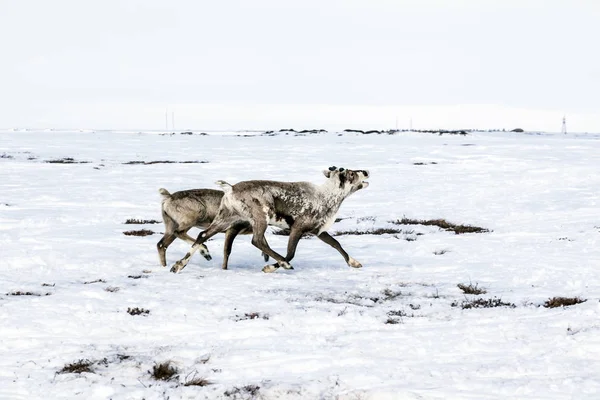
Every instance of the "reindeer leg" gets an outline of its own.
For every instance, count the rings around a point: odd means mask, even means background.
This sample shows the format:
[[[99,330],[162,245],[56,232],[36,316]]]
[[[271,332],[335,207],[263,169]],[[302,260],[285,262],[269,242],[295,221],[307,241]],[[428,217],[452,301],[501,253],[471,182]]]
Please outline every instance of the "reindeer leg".
[[[222,268],[224,270],[228,269],[228,260],[231,253],[232,245],[235,238],[239,233],[241,229],[237,228],[234,226],[226,231],[225,235],[224,248],[224,254]]]
[[[301,239],[303,232],[301,229],[293,227],[289,234],[287,253],[285,259],[285,261],[289,262],[294,258],[296,249],[300,239]],[[268,272],[272,272],[281,266],[277,263],[276,264],[268,265],[263,268],[263,271]],[[294,269],[289,263],[287,268],[285,265],[280,265],[286,269]],[[270,271],[265,271],[266,268]]]
[[[220,232],[224,231],[228,226],[228,224],[223,222],[217,223],[215,225],[214,221],[205,231],[201,232],[196,240],[192,246],[190,251],[180,260],[175,263],[172,267],[170,271],[174,273],[177,273],[184,269],[192,256],[201,247],[206,240]]]
[[[252,217],[254,221],[252,243],[255,247],[259,248],[263,253],[271,257],[277,261],[277,263],[273,265],[268,265],[263,268],[263,272],[274,272],[280,267],[287,269],[292,269],[291,265],[285,260],[285,258],[271,249],[264,235],[267,227],[266,219],[266,215],[257,215]]]
[[[191,245],[195,245],[195,239],[193,238],[185,232],[180,231],[176,231],[175,233],[179,239],[183,240]],[[199,247],[200,254],[208,261],[212,260],[212,257],[206,245],[202,244]]]
[[[176,237],[174,233],[165,232],[164,236],[163,237],[157,244],[157,248],[161,265],[166,268],[166,251],[169,245],[174,241]]]
[[[360,263],[348,255],[348,253],[344,250],[339,242],[326,232],[323,232],[317,237],[334,248],[342,255],[349,266],[355,268],[360,268],[362,267],[361,263]]]

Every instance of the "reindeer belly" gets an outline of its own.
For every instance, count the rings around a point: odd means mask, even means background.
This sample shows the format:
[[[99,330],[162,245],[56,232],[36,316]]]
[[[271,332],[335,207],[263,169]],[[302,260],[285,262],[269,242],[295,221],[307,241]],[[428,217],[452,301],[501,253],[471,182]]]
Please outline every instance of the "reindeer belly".
[[[269,225],[279,227],[277,228],[287,229],[291,228],[294,222],[294,218],[291,216],[278,213],[268,217],[268,223]]]

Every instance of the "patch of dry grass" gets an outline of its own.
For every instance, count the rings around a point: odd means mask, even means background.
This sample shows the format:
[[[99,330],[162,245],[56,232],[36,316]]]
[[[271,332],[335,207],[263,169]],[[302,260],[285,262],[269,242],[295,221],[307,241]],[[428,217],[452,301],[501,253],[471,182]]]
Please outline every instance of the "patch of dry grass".
[[[160,221],[152,219],[152,220],[139,219],[135,219],[131,218],[133,219],[127,219],[125,223],[123,224],[159,224],[160,222]]]
[[[374,229],[358,230],[359,229],[354,230],[340,231],[334,233],[333,236],[354,235],[374,235],[395,234],[399,234],[404,233],[404,230],[395,228],[372,228]]]
[[[474,285],[471,283],[468,285],[460,283],[456,286],[460,289],[466,294],[478,295],[487,293],[487,291],[483,288],[479,288],[477,283]]]
[[[46,292],[48,293],[39,293],[28,291],[14,291],[12,292],[6,293],[6,295],[13,296],[48,296],[52,294],[53,293]]]
[[[95,372],[92,369],[93,362],[89,360],[85,359],[81,359],[73,363],[67,364],[58,372],[59,374],[68,373],[81,373],[86,372],[91,373]]]
[[[201,164],[208,163],[208,161],[181,161],[161,160],[158,160],[154,161],[130,161],[122,163],[122,164],[127,165],[143,165],[164,164]]]
[[[550,308],[565,307],[583,303],[588,300],[582,299],[578,297],[574,297],[570,298],[566,297],[554,297],[547,300],[544,304],[544,308]]]
[[[155,232],[152,231],[147,229],[144,229],[140,230],[136,230],[124,231],[123,234],[127,236],[146,236],[153,235]]]
[[[256,398],[259,394],[260,387],[256,385],[247,385],[240,388],[239,387],[235,387],[231,389],[224,392],[225,397],[231,397],[234,399],[251,399]]]
[[[257,312],[252,312],[250,313],[246,313],[242,316],[238,315],[235,316],[234,320],[237,322],[245,320],[260,319],[268,320],[269,319],[269,315],[268,314],[264,314]]]
[[[148,310],[143,308],[136,307],[132,308],[128,308],[126,312],[133,316],[138,315],[147,315],[151,312]]]
[[[45,163],[58,164],[84,164],[91,163],[88,161],[78,161],[73,158],[69,157],[64,157],[66,158],[57,159],[53,159],[44,161]]]
[[[407,218],[402,218],[402,219],[390,222],[399,225],[416,225],[433,226],[437,226],[442,229],[447,231],[451,231],[456,234],[473,233],[485,233],[490,231],[484,228],[468,225],[460,225],[448,222],[444,219],[424,220],[411,219]]]
[[[162,363],[158,363],[153,366],[153,370],[151,372],[151,376],[156,380],[168,381],[174,379],[178,374],[178,370],[176,367],[172,366],[170,360]]]
[[[490,299],[482,299],[480,298],[472,300],[466,300],[461,303],[460,304],[456,301],[451,304],[452,307],[456,307],[460,306],[463,309],[484,308],[507,307],[512,308],[516,308],[516,305],[512,303],[504,302],[499,298],[494,297]]]
[[[213,384],[211,381],[205,378],[201,377],[195,377],[186,381],[183,386],[201,386],[199,387],[207,386]]]

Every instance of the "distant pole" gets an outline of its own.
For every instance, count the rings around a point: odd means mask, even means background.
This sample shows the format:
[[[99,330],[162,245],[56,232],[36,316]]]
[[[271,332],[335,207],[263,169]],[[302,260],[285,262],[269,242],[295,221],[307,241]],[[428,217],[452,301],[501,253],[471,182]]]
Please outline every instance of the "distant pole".
[[[566,118],[567,117],[563,116],[562,124],[561,133],[566,134],[567,134],[566,119]]]

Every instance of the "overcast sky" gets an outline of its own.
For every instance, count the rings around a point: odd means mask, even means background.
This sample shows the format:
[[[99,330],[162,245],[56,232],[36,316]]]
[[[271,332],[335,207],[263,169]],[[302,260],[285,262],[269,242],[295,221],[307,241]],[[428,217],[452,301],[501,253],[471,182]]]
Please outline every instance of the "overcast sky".
[[[414,128],[515,128],[559,131],[564,113],[570,130],[600,132],[600,0],[309,0],[295,1],[273,0],[101,0],[0,0],[0,128],[26,127],[35,128],[164,129],[166,108],[175,113],[176,129],[381,128],[406,127],[412,117]]]

